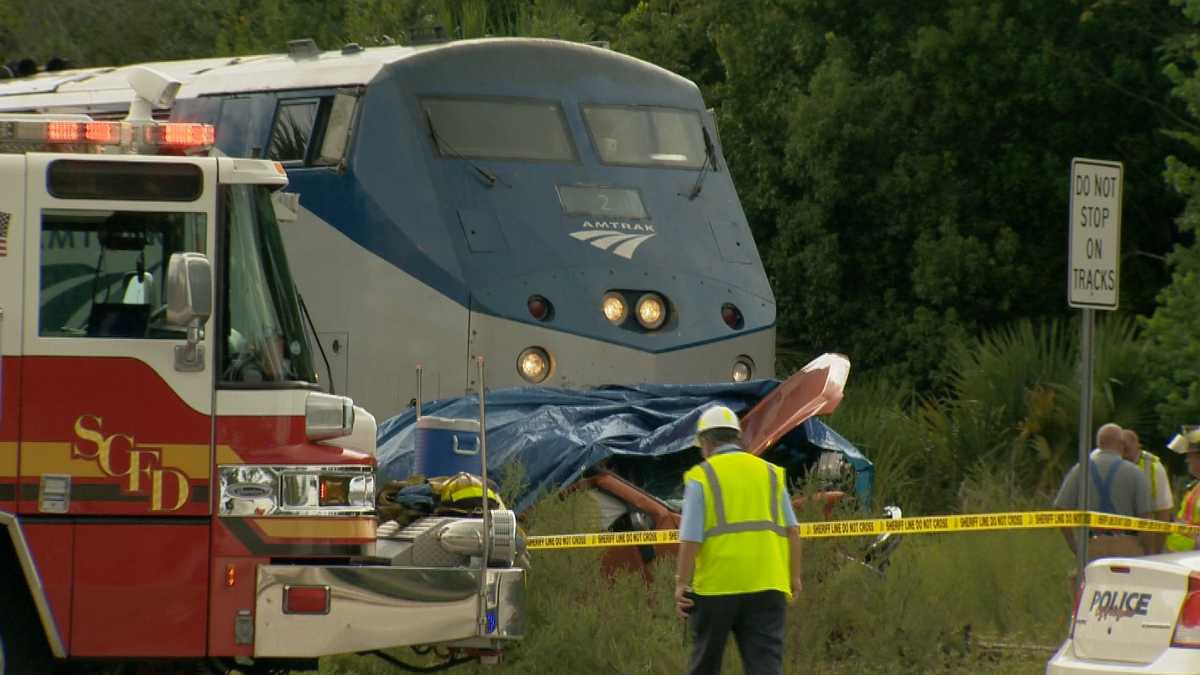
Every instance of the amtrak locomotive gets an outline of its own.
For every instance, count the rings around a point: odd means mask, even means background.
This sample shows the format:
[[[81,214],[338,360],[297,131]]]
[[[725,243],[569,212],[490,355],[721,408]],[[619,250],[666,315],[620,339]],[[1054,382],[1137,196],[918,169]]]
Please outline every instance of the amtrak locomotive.
[[[718,130],[694,83],[642,60],[584,44],[538,39],[487,39],[321,52],[309,41],[294,41],[286,54],[146,64],[182,83],[173,105],[155,111],[156,118],[216,124],[216,146],[229,156],[274,158],[287,169],[290,188],[276,199],[285,247],[331,372],[332,388],[382,416],[398,413],[416,397],[414,366],[422,365],[426,398],[460,395],[475,386],[470,356],[485,356],[490,386],[542,385],[580,387],[610,383],[739,381],[774,375],[775,301],[724,159]],[[131,97],[122,67],[53,72],[0,82],[0,110],[89,114],[99,119],[123,117]]]

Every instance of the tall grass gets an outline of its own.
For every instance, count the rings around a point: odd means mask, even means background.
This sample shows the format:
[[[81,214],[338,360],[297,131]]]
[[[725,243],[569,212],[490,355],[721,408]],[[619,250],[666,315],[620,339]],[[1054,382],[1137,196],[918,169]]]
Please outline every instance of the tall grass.
[[[789,610],[785,673],[985,673],[1042,672],[1050,650],[1065,636],[1072,601],[1067,579],[1074,561],[1057,530],[908,536],[893,556],[884,575],[855,562],[865,542],[858,539],[808,541],[805,546],[805,591]],[[850,380],[847,397],[829,423],[875,462],[877,503],[899,503],[906,515],[1044,509],[1074,456],[1078,441],[1078,328],[1070,323],[1022,323],[977,339],[960,341],[948,352],[944,390],[927,395],[883,379]],[[659,561],[649,585],[638,575],[603,576],[599,551],[535,551],[529,576],[529,620],[527,637],[509,650],[506,664],[494,669],[470,667],[461,673],[679,673],[686,659],[681,625],[672,610],[672,560]],[[1096,342],[1095,419],[1146,429],[1157,427],[1147,393],[1140,339],[1133,321],[1119,317],[1100,322]],[[595,522],[594,504],[581,493],[562,499],[547,496],[535,509],[527,526],[536,534],[591,531]],[[323,660],[323,673],[387,673],[391,669],[343,657]],[[980,646],[988,641],[1043,646],[1016,656],[1001,656]],[[731,641],[723,673],[742,673]],[[519,475],[503,482],[519,485]]]
[[[1048,651],[1029,658],[997,660],[992,653],[980,651],[980,639],[1054,646],[1064,634],[1071,600],[1066,580],[1073,562],[1056,531],[909,536],[892,557],[892,564],[883,575],[852,560],[861,551],[863,540],[809,540],[805,545],[806,588],[789,609],[785,648],[785,673],[926,673],[977,670],[993,672],[1032,672],[1041,667]],[[557,550],[535,552],[528,578],[528,622],[526,639],[509,646],[504,663],[496,667],[465,666],[455,672],[475,674],[540,673],[669,674],[683,671],[687,653],[682,624],[673,614],[673,559],[658,560],[650,584],[637,574],[603,575],[599,550]],[[589,531],[595,521],[594,502],[578,492],[563,499],[547,498],[534,510],[530,525],[535,534],[555,534]],[[363,657],[343,656],[322,659],[321,672],[326,675],[379,675],[400,672],[381,662]],[[734,642],[728,644],[724,673],[742,674]],[[395,650],[394,654],[412,663],[428,663],[407,650]]]

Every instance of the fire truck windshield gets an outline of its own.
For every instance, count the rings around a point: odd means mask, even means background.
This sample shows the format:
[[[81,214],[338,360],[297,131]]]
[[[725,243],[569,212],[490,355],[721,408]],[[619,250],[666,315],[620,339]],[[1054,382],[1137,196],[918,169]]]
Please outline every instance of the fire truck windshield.
[[[230,384],[253,385],[296,383],[314,384],[316,380],[311,353],[303,328],[298,298],[287,262],[270,198],[269,187],[256,185],[224,185],[225,230],[223,246],[227,263],[224,268],[224,313],[222,326],[221,381]]]

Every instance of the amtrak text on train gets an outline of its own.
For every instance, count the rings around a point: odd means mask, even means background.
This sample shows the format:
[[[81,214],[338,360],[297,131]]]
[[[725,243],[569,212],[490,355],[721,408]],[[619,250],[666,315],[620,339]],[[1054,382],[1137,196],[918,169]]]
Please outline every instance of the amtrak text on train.
[[[596,229],[622,231],[654,233],[655,231],[653,224],[638,224],[625,222],[609,221],[584,221],[582,227],[586,229]]]

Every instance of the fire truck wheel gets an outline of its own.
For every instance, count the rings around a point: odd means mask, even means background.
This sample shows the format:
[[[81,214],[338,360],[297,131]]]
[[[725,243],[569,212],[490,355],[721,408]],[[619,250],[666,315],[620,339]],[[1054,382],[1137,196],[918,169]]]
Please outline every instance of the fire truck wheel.
[[[14,579],[0,572],[0,607],[6,608],[0,615],[0,675],[17,675],[51,673],[55,672],[55,667],[44,637],[41,633],[41,623],[25,588],[24,579]]]

